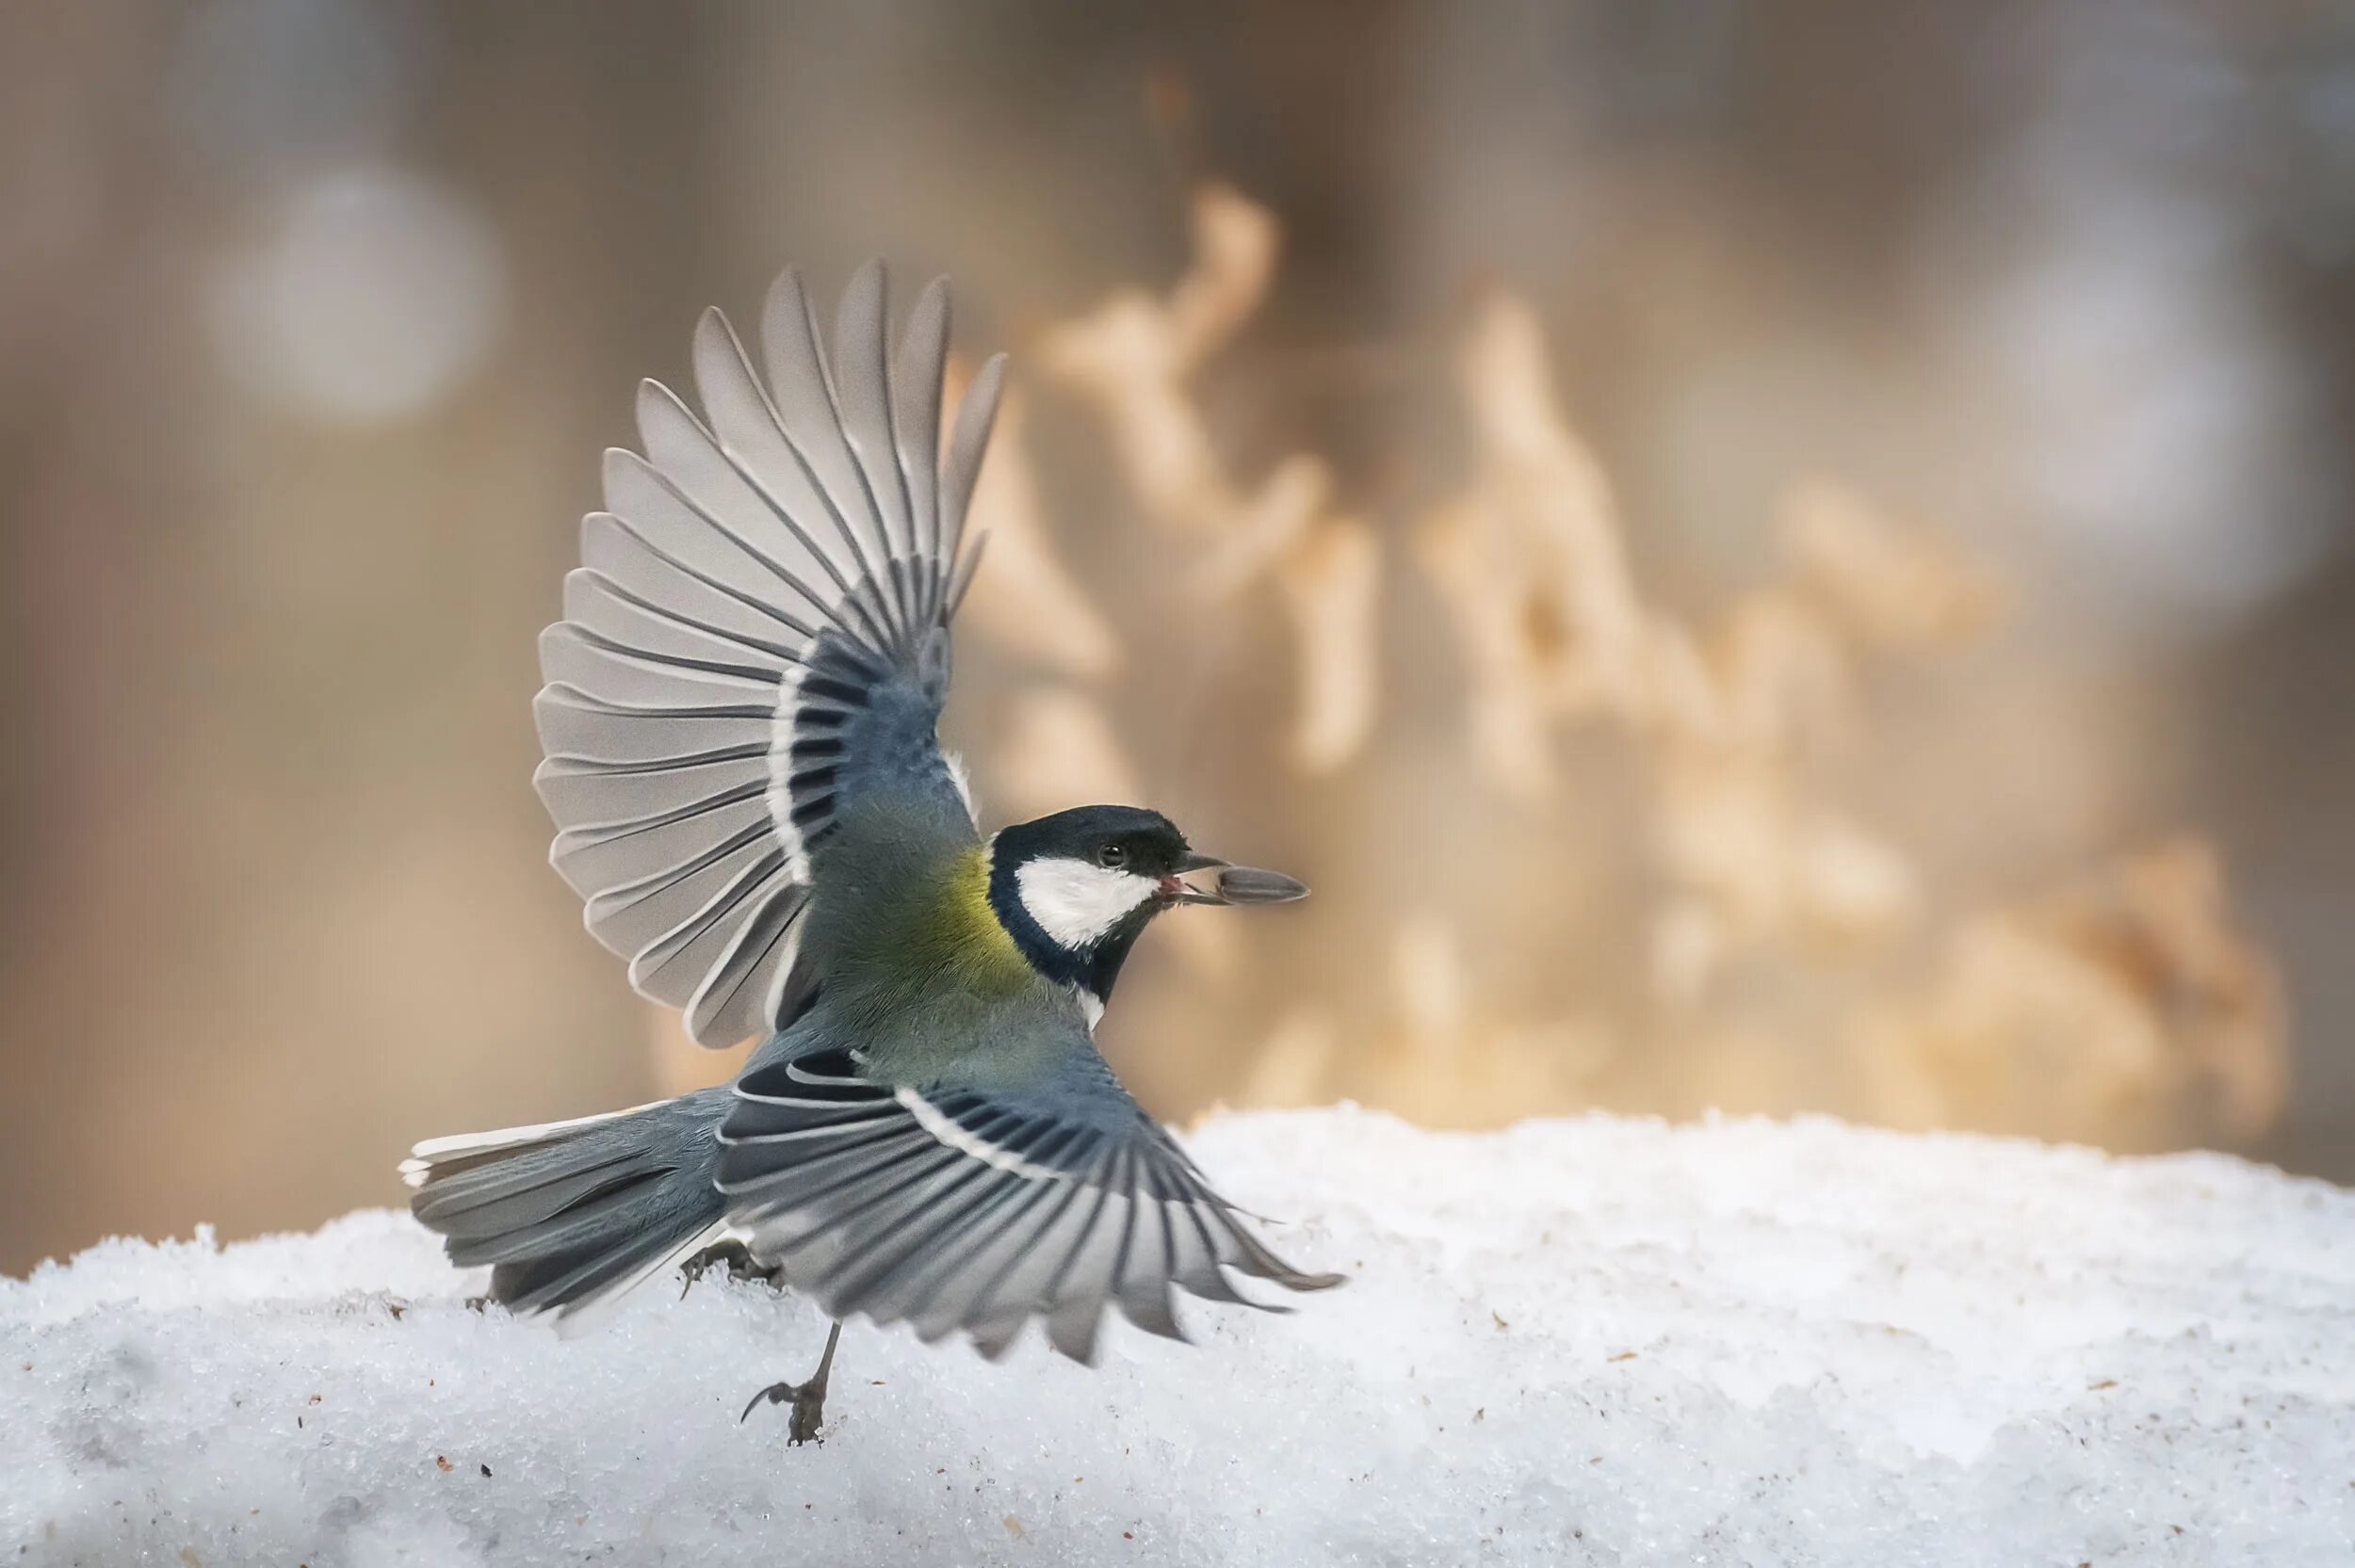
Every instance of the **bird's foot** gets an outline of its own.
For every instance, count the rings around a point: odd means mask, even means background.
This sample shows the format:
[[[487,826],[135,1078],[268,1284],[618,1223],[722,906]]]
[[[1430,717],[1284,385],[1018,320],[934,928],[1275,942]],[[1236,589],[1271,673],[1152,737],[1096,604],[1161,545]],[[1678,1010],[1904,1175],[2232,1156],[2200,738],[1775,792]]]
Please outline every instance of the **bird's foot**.
[[[788,1424],[788,1446],[797,1446],[811,1442],[822,1442],[819,1431],[823,1421],[826,1378],[815,1377],[802,1383],[777,1382],[756,1394],[746,1407],[739,1424],[763,1402],[777,1404],[790,1402],[791,1410]]]
[[[773,1404],[791,1402],[792,1408],[788,1428],[789,1447],[820,1440],[819,1433],[824,1415],[824,1403],[833,1361],[842,1327],[838,1320],[833,1324],[818,1367],[809,1379],[800,1383],[781,1382],[763,1389],[749,1401],[739,1420],[740,1425],[763,1401]]]
[[[732,1238],[715,1244],[681,1264],[682,1297],[711,1269],[724,1265],[729,1278],[736,1281],[757,1280],[774,1286],[781,1284],[782,1274],[776,1268],[761,1265],[753,1256],[742,1241]]]

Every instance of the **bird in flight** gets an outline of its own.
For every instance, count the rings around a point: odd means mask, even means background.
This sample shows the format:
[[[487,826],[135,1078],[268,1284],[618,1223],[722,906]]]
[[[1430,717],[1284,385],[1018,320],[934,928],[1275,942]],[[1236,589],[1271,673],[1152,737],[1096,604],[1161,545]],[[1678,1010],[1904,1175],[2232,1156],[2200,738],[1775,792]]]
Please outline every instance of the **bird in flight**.
[[[1036,1317],[1057,1351],[1089,1362],[1106,1305],[1153,1334],[1181,1338],[1172,1290],[1248,1306],[1230,1275],[1307,1291],[1340,1282],[1284,1263],[1119,1083],[1092,1039],[1127,955],[1154,917],[1179,905],[1274,903],[1304,896],[1297,881],[1201,854],[1158,812],[1091,804],[982,834],[962,769],[935,737],[950,678],[950,624],[983,552],[964,527],[1003,376],[1002,354],[983,365],[941,434],[950,302],[943,281],[926,287],[890,347],[886,277],[871,263],[849,283],[827,348],[799,277],[788,268],[771,289],[759,326],[763,377],[723,315],[706,311],[692,342],[700,415],[660,383],[642,382],[636,408],[643,452],[607,452],[603,509],[587,516],[560,621],[543,634],[537,786],[559,828],[551,858],[641,994],[682,1010],[690,1035],[713,1048],[760,1037],[734,1084],[602,1116],[424,1141],[402,1165],[414,1209],[459,1266],[491,1266],[490,1298],[519,1313],[573,1313],[669,1270],[724,1260],[810,1297],[835,1320],[814,1376],[764,1388],[752,1403],[792,1401],[791,1442],[816,1435],[842,1318],[909,1324],[926,1342],[959,1333],[995,1358]]]

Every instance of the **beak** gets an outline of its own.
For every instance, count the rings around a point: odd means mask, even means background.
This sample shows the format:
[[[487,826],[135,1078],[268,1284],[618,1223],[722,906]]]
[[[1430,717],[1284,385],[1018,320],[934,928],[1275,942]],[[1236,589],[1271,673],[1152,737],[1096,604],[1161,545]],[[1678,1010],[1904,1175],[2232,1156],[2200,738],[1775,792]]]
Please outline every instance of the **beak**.
[[[1290,902],[1306,897],[1309,889],[1297,880],[1274,871],[1235,865],[1211,856],[1190,851],[1178,863],[1178,872],[1216,871],[1208,887],[1184,882],[1174,877],[1164,879],[1163,894],[1177,903],[1231,905]]]

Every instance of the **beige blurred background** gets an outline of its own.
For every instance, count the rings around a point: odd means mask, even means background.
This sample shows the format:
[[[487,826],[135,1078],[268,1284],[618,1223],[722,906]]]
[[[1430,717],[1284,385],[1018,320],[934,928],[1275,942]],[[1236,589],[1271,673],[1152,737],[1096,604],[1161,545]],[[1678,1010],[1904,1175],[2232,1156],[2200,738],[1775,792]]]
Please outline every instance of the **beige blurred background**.
[[[1132,964],[1104,1045],[1157,1111],[1356,1099],[1451,1126],[1558,1110],[1830,1112],[1905,1127],[1979,1127],[2143,1149],[2209,1143],[2355,1179],[2355,978],[2345,929],[2355,848],[2355,558],[2347,528],[2355,341],[2355,9],[2312,3],[1343,5],[437,5],[400,0],[28,1],[0,20],[0,1271],[121,1232],[250,1234],[400,1198],[391,1166],[415,1138],[631,1104],[725,1070],[676,1040],[581,929],[530,787],[535,647],[640,375],[680,380],[697,310],[748,312],[788,259],[829,292],[869,253],[957,279],[964,349],[1012,348],[1018,389],[978,503],[997,540],[962,631],[953,731],[993,823],[1103,796],[1161,805],[1208,847],[1305,875],[1319,896],[1295,911],[1175,917]]]

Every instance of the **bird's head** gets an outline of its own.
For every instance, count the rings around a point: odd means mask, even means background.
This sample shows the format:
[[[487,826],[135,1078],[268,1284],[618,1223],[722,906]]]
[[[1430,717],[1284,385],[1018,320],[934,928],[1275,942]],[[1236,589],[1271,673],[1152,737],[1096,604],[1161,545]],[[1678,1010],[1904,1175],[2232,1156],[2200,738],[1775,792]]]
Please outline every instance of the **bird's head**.
[[[1193,849],[1178,828],[1159,813],[1135,807],[1098,805],[1076,808],[1007,828],[997,834],[990,849],[989,897],[999,919],[1035,967],[1053,980],[1075,985],[1097,1006],[1106,998],[1130,946],[1154,915],[1182,904],[1231,905],[1285,902],[1307,896],[1305,884],[1278,873],[1236,865]]]

